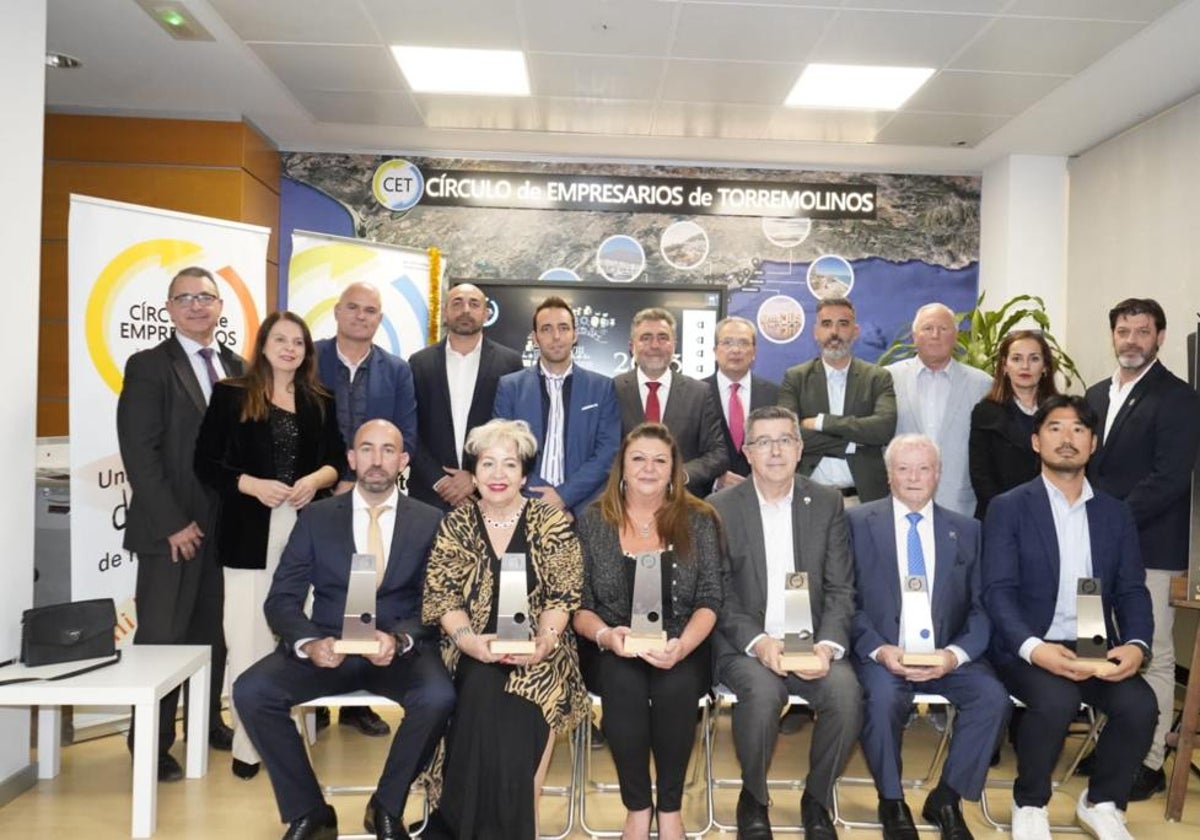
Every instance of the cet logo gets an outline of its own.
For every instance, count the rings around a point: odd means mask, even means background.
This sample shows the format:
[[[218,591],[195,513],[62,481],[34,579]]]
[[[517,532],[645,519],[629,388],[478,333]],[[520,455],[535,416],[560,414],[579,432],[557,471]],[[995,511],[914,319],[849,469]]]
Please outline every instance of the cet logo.
[[[376,169],[372,184],[374,196],[381,205],[393,211],[405,211],[416,205],[422,197],[424,190],[424,177],[417,166],[403,159],[395,159],[384,162]]]
[[[169,278],[188,265],[206,265],[205,249],[195,242],[173,239],[152,239],[137,243],[125,249],[108,263],[99,274],[88,298],[85,315],[85,340],[95,371],[114,393],[119,394],[123,384],[122,368],[126,359],[136,351],[150,347],[173,335],[173,326],[164,305]],[[216,336],[221,343],[244,355],[246,347],[252,346],[260,319],[253,297],[234,267],[227,265],[214,271],[225,307],[217,323]]]

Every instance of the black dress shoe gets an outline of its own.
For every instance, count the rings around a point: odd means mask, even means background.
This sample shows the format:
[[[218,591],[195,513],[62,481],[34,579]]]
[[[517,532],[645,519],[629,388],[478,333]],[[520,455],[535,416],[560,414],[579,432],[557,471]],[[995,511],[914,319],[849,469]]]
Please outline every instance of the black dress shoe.
[[[298,819],[291,822],[282,840],[336,840],[338,833],[336,811],[326,803],[322,804]]]
[[[410,834],[405,830],[402,819],[402,815],[393,815],[387,812],[373,796],[368,803],[364,817],[364,827],[369,834],[374,834],[377,840],[410,840]]]
[[[261,767],[261,763],[248,763],[235,758],[232,761],[232,771],[234,775],[242,779],[247,780],[253,779],[259,772]]]
[[[600,727],[593,723],[591,725],[591,749],[600,749],[606,746],[606,739]]]
[[[974,840],[973,836],[967,826],[958,801],[943,801],[939,802],[931,795],[926,801],[922,810],[923,819],[939,828],[942,840]]]
[[[375,737],[388,735],[391,731],[389,724],[385,721],[370,707],[345,707],[341,709],[339,717],[339,724],[345,726],[351,726],[365,735]]]
[[[1153,770],[1143,765],[1139,765],[1129,795],[1129,801],[1143,801],[1149,799],[1156,793],[1165,791],[1166,787],[1165,773],[1162,768]]]
[[[882,827],[884,840],[920,840],[910,809],[903,800],[879,800],[878,814]]]
[[[168,753],[163,752],[158,756],[157,777],[159,782],[172,782],[181,780],[184,776],[184,770],[176,759]]]
[[[211,748],[221,751],[231,751],[232,747],[234,734],[232,728],[227,725],[222,721],[219,721],[211,727],[209,733],[209,743]]]
[[[315,708],[314,716],[315,730],[318,732],[328,727],[330,724],[331,717],[329,708],[324,706]]]
[[[758,802],[755,797],[743,788],[739,797],[736,810],[737,834],[738,840],[772,840],[773,836],[770,825],[767,806]]]
[[[801,819],[806,840],[836,840],[837,836],[836,831],[829,813],[825,807],[806,790],[801,797]]]

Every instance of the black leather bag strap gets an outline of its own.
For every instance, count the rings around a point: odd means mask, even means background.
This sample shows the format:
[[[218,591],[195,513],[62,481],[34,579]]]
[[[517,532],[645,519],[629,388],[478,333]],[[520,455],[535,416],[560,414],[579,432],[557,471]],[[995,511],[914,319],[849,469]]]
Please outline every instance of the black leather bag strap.
[[[32,682],[46,682],[63,680],[105,668],[118,663],[121,659],[122,651],[118,649],[112,659],[97,663],[52,677],[45,678],[33,677],[28,677],[0,680],[0,687],[8,685]]]

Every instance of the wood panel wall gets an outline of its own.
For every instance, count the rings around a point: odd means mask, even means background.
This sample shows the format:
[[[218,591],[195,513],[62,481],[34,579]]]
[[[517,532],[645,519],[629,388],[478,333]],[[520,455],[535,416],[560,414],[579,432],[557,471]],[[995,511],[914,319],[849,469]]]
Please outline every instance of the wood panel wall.
[[[74,193],[256,224],[271,228],[267,272],[267,311],[274,310],[277,301],[280,158],[272,143],[247,123],[129,118],[83,115],[47,114],[45,128],[45,156],[40,290],[37,435],[68,435],[67,219],[70,193]]]

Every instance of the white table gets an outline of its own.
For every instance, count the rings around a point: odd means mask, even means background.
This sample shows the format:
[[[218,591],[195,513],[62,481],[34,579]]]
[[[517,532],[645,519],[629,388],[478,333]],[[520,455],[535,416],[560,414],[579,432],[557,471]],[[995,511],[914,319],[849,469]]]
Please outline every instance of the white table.
[[[157,740],[161,698],[186,679],[188,683],[188,722],[185,772],[188,778],[203,778],[207,768],[210,650],[209,646],[143,646],[125,647],[122,662],[96,671],[54,682],[32,682],[0,686],[0,706],[38,706],[38,778],[51,779],[58,775],[60,767],[61,706],[68,705],[134,706],[137,722],[133,748],[132,837],[149,838],[156,828],[157,773]],[[46,669],[30,669],[18,664],[0,668],[0,681],[25,676],[35,676]],[[61,672],[87,663],[75,663],[55,667]]]

